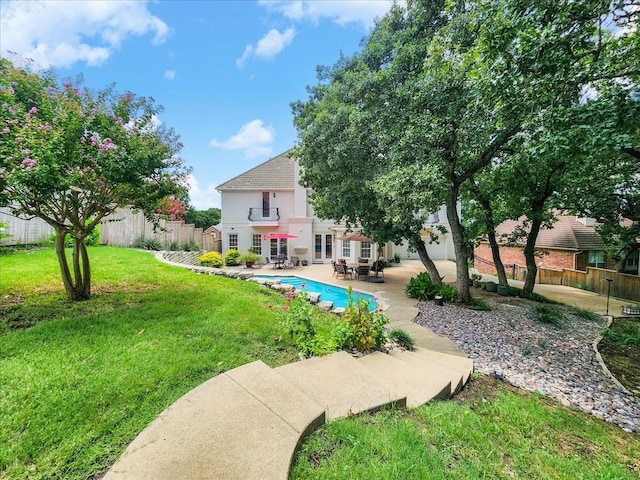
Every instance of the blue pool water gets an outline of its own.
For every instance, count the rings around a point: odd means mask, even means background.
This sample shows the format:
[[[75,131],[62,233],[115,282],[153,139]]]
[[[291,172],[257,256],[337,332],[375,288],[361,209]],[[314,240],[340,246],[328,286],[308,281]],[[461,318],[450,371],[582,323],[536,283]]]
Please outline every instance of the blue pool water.
[[[281,276],[255,275],[256,278],[280,279],[282,284],[293,285],[296,290],[304,290],[309,292],[320,293],[320,301],[332,301],[335,307],[345,308],[348,303],[348,297],[345,288],[330,285],[323,283],[294,276]],[[371,295],[353,291],[352,294],[356,303],[361,297],[370,302],[370,310],[377,309],[377,304],[373,296]]]

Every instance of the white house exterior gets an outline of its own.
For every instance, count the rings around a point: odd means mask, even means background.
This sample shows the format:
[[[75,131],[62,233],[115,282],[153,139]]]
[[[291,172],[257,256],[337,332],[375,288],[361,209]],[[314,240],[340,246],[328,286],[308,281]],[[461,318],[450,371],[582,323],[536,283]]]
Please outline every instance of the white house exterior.
[[[312,207],[307,201],[309,191],[299,184],[299,163],[285,152],[216,187],[221,195],[222,218],[220,225],[222,236],[222,252],[234,247],[244,254],[251,246],[255,248],[262,257],[270,257],[280,254],[299,257],[314,263],[327,263],[338,258],[343,258],[354,263],[361,257],[375,259],[377,246],[362,242],[338,240],[345,233],[345,227],[329,220],[321,220],[314,215]],[[433,259],[454,259],[454,250],[450,234],[444,234],[438,244],[426,245]],[[407,246],[388,244],[382,250],[385,257],[390,258],[397,252],[404,258],[418,258],[417,253],[408,253]],[[425,225],[425,235],[439,224],[448,229],[444,207],[436,214],[431,216],[432,223]],[[286,233],[296,238],[264,240],[264,236],[272,233]]]

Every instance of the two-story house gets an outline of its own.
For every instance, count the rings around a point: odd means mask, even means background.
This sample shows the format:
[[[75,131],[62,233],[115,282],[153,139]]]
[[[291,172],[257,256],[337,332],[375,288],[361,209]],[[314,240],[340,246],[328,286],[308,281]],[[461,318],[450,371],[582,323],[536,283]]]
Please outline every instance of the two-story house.
[[[221,195],[221,211],[222,252],[234,248],[243,253],[251,247],[264,258],[282,254],[299,257],[314,263],[326,263],[341,257],[355,263],[359,257],[375,259],[378,246],[367,242],[340,240],[346,228],[330,220],[323,220],[316,217],[308,200],[309,190],[300,185],[300,168],[298,162],[290,156],[289,151],[268,160],[216,187]],[[454,250],[451,235],[444,234],[439,242],[427,246],[428,250],[433,259],[452,259]],[[409,252],[406,245],[394,245],[390,243],[381,249],[385,258],[391,258],[397,252],[403,258],[418,258],[416,253]],[[425,236],[438,225],[447,226],[444,208],[429,217],[432,223],[425,226]],[[265,235],[274,233],[288,234],[288,238],[264,239]]]

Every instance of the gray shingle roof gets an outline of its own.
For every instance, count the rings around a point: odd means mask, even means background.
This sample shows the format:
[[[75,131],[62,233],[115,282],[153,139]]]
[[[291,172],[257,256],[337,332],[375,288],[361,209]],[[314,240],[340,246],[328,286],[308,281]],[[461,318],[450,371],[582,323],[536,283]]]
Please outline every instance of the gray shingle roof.
[[[218,191],[229,190],[294,190],[294,160],[290,156],[292,151],[287,151],[258,165],[251,169],[227,181],[216,187]]]
[[[551,248],[569,250],[604,250],[604,244],[601,237],[595,230],[595,226],[588,226],[577,220],[575,216],[561,215],[557,215],[558,221],[553,224],[553,228],[549,229],[541,229],[536,241],[536,247],[541,248]],[[499,225],[496,229],[498,235],[512,233],[517,225],[520,225],[524,219],[524,217],[517,220],[508,220]],[[524,239],[520,241],[524,244]]]

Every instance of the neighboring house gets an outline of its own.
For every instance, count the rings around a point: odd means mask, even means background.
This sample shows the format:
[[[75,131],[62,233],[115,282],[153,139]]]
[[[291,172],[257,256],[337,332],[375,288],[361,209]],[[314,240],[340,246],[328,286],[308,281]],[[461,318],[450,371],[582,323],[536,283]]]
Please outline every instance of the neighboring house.
[[[594,219],[565,215],[557,215],[558,220],[554,223],[552,229],[541,229],[536,242],[537,258],[538,267],[555,270],[563,269],[585,271],[590,267],[602,268],[615,270],[617,265],[614,260],[607,258],[605,246],[601,237],[596,231],[596,225]],[[526,263],[523,252],[524,240],[516,245],[500,240],[500,256],[505,267],[509,273],[514,273],[516,278],[524,277]],[[491,274],[495,273],[489,242],[485,240],[474,248],[474,266],[481,273]],[[505,221],[496,228],[498,238],[508,238],[521,223],[523,219]],[[638,275],[638,249],[626,259],[624,272]]]
[[[213,241],[214,246],[213,250],[220,252],[222,252],[222,242],[221,223],[208,227],[203,233],[207,235],[210,235]]]
[[[221,225],[223,253],[232,247],[244,253],[252,246],[262,257],[270,257],[280,254],[299,257],[314,263],[326,263],[339,258],[344,258],[354,263],[360,258],[376,258],[377,246],[367,242],[346,241],[338,240],[345,233],[345,227],[330,220],[322,220],[316,217],[308,200],[310,190],[300,185],[300,168],[298,162],[290,156],[290,152],[285,152],[216,187],[221,194],[221,204],[222,216]],[[452,259],[454,251],[451,234],[442,236],[439,244],[426,245],[433,259]],[[416,253],[409,253],[406,246],[390,244],[382,246],[383,257],[390,258],[397,252],[404,258],[418,258]],[[425,235],[439,225],[447,226],[444,208],[429,219],[433,221],[425,226]],[[265,240],[264,236],[271,233],[286,233],[296,237]]]

